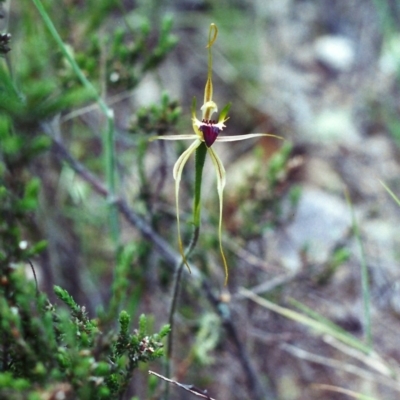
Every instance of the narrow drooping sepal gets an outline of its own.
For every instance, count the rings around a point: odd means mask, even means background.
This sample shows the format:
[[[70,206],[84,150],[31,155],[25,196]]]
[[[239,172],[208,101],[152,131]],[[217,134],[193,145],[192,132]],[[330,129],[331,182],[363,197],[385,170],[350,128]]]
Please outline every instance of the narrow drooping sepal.
[[[229,272],[228,271],[228,267],[225,255],[223,250],[222,239],[222,228],[223,206],[223,192],[226,182],[226,174],[225,169],[221,160],[217,154],[216,154],[212,148],[207,148],[215,168],[217,179],[217,188],[219,199],[220,212],[219,215],[219,223],[218,232],[220,251],[224,266],[225,276],[225,285],[227,284]]]
[[[199,129],[203,134],[204,141],[207,146],[207,147],[211,147],[217,138],[221,130],[219,127],[214,124],[214,121],[210,121],[206,122],[203,122],[199,128]]]

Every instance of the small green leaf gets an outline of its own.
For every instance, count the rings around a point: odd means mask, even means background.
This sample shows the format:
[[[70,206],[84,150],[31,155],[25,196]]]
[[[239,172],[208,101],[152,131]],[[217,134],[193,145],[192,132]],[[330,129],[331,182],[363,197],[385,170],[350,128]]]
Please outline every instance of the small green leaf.
[[[120,312],[119,318],[120,330],[120,334],[127,334],[128,332],[129,325],[130,321],[130,317],[128,313],[124,310]]]
[[[159,333],[160,338],[163,338],[169,334],[171,330],[171,328],[169,324],[165,325],[161,328],[161,329]]]
[[[139,318],[139,335],[141,338],[147,335],[147,319],[146,315],[142,314],[141,314]]]

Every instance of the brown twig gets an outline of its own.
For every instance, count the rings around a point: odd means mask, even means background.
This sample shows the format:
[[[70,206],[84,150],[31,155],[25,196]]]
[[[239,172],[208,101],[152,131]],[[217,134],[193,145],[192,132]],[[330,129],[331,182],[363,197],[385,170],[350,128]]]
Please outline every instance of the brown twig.
[[[28,259],[27,261],[31,268],[33,275],[35,283],[36,289],[36,296],[38,297],[40,293],[36,272],[32,262]]]
[[[216,400],[208,395],[206,391],[199,389],[192,385],[185,385],[161,375],[153,371],[149,370],[149,374],[157,377],[169,383],[171,383],[193,394],[198,397],[208,400]]]

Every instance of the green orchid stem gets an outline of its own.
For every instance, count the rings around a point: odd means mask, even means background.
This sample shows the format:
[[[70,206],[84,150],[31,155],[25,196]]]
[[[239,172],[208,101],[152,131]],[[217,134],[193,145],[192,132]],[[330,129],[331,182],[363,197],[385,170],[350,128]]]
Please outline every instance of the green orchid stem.
[[[182,262],[179,265],[175,273],[173,290],[172,294],[172,298],[169,315],[170,334],[168,336],[165,370],[164,375],[169,379],[171,375],[171,363],[173,351],[174,318],[177,306],[181,284],[183,268],[186,264],[184,260],[188,258],[196,246],[200,232],[201,210],[201,191],[203,170],[207,153],[207,146],[202,142],[196,150],[195,159],[195,184],[194,193],[193,216],[193,226],[194,228],[191,241],[185,252]],[[169,391],[170,385],[166,382],[164,393],[164,400],[169,400]]]
[[[182,277],[182,273],[186,264],[183,259],[178,266],[175,272],[174,279],[174,284],[172,293],[172,297],[169,314],[169,318],[170,332],[168,336],[167,345],[167,350],[166,355],[164,376],[170,379],[171,373],[171,363],[173,351],[174,320],[174,316],[177,308],[177,304],[179,296],[181,284]],[[196,245],[199,237],[200,227],[195,225],[193,232],[192,238],[190,243],[185,253],[185,260],[189,257]],[[166,382],[164,391],[164,395],[163,400],[169,400],[169,390],[170,386],[168,382]]]
[[[193,218],[193,223],[195,227],[200,227],[201,209],[201,195],[202,175],[206,157],[207,153],[207,148],[204,142],[196,149],[195,160],[195,191],[194,195]]]

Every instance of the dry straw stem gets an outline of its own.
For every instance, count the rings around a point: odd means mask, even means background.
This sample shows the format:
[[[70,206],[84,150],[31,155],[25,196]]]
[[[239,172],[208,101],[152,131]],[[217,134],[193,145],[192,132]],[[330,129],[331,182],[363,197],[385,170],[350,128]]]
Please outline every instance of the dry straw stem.
[[[256,295],[264,294],[273,290],[280,286],[282,286],[292,281],[301,276],[301,273],[290,273],[288,274],[284,274],[273,278],[255,286],[249,290],[254,294],[258,294]],[[239,299],[247,296],[239,293],[234,296]]]
[[[364,369],[349,363],[336,360],[316,354],[309,352],[305,350],[289,344],[282,344],[281,348],[296,357],[300,359],[323,365],[330,367],[334,369],[343,371],[369,381],[384,385],[400,392],[400,383],[396,380],[381,376],[376,373],[368,371]]]
[[[244,288],[239,288],[239,294],[246,298],[250,299],[258,304],[287,318],[296,321],[320,334],[327,334],[332,336],[344,343],[365,353],[366,354],[371,354],[371,349],[355,337],[344,330],[340,327],[331,322],[326,320],[320,321],[302,314],[293,310],[280,306],[263,298]]]
[[[389,387],[400,392],[400,383],[398,379],[399,373],[387,365],[382,358],[359,340],[343,330],[339,327],[336,328],[333,323],[319,321],[287,308],[278,305],[258,296],[252,292],[240,287],[239,294],[274,312],[300,323],[310,328],[319,334],[323,334],[323,338],[325,342],[346,354],[362,362],[370,368],[376,371],[369,371],[346,362],[343,362],[312,353],[289,344],[281,344],[282,349],[299,358],[341,370],[358,376],[366,380],[372,381]]]
[[[324,390],[339,393],[344,394],[353,398],[361,400],[376,400],[375,398],[368,396],[343,388],[331,385],[323,384],[313,384],[312,387],[319,390]]]
[[[341,342],[333,337],[329,335],[324,335],[323,338],[324,342],[345,354],[364,363],[366,366],[387,377],[393,377],[399,375],[399,371],[395,371],[393,367],[388,365],[376,352],[372,352],[368,354],[368,355],[356,349]]]

